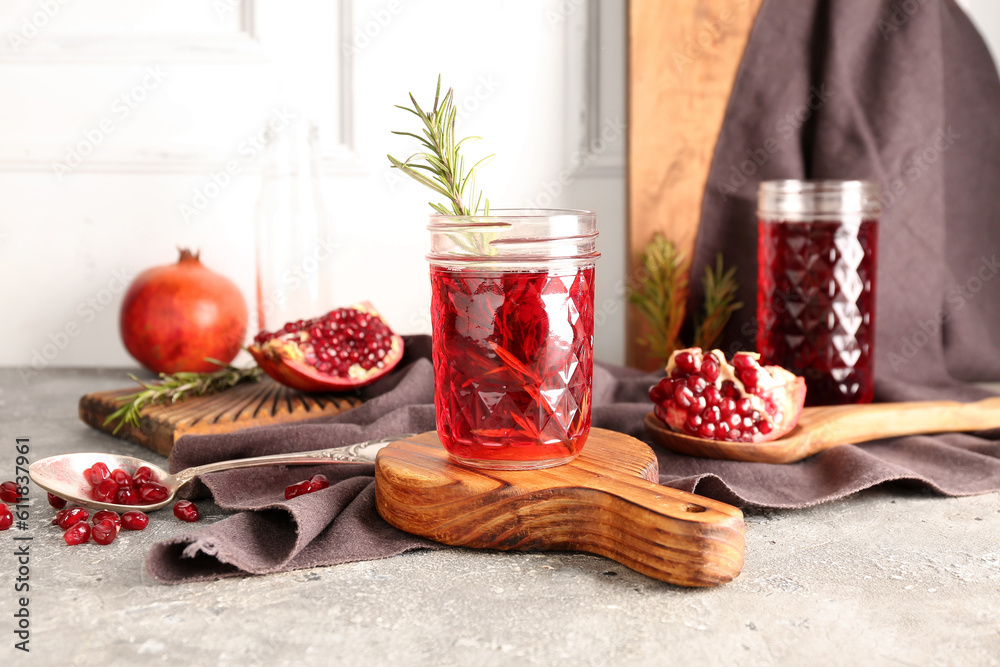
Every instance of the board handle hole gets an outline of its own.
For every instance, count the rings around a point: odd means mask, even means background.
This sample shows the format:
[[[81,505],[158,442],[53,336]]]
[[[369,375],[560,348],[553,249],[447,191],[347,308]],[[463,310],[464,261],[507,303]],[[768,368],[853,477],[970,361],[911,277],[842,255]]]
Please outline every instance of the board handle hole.
[[[684,508],[686,512],[693,513],[701,513],[707,511],[707,508],[703,506],[695,504],[686,504]]]

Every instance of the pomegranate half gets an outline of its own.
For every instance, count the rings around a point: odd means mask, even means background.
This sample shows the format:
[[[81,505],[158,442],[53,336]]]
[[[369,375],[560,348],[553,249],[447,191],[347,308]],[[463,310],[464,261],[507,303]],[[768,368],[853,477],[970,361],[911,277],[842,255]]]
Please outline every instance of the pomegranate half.
[[[211,372],[219,369],[218,365],[205,360],[209,358],[228,363],[237,355],[244,341],[248,318],[246,303],[237,286],[227,278],[211,271],[201,264],[198,254],[181,248],[178,263],[148,269],[135,278],[125,295],[120,314],[120,332],[125,346],[129,353],[145,367],[157,373],[196,372]]]
[[[778,366],[760,366],[758,353],[736,352],[731,365],[719,349],[704,354],[700,347],[675,351],[667,364],[667,376],[650,390],[655,416],[675,431],[706,439],[740,442],[763,442],[776,439],[787,433],[796,425],[804,405],[806,390],[804,379]]]
[[[279,331],[258,333],[249,351],[261,368],[279,383],[305,392],[343,391],[364,386],[385,375],[397,365],[403,355],[403,339],[398,335],[394,334],[374,307],[367,301],[352,306],[336,309],[321,317],[289,323]]]

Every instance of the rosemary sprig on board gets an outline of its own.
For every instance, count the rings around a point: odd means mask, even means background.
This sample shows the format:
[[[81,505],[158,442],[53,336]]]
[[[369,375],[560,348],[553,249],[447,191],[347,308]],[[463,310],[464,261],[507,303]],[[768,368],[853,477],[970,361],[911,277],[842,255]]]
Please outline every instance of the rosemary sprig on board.
[[[477,171],[495,156],[491,155],[480,160],[467,170],[460,149],[465,142],[481,138],[469,136],[456,142],[455,135],[456,110],[454,106],[454,93],[451,88],[441,98],[441,77],[439,76],[433,105],[430,111],[424,111],[411,92],[410,99],[413,107],[397,106],[397,108],[410,112],[419,118],[423,126],[421,135],[403,131],[396,131],[392,133],[417,139],[426,150],[401,161],[391,155],[387,156],[392,166],[449,200],[450,208],[443,204],[431,202],[431,206],[441,214],[464,216],[478,215],[481,208],[484,216],[489,214],[489,202],[480,190],[477,194],[475,182]]]
[[[129,377],[143,387],[143,390],[116,399],[124,405],[106,418],[104,424],[118,422],[114,430],[115,435],[124,425],[128,424],[138,428],[141,424],[141,410],[148,405],[180,402],[192,395],[201,396],[217,392],[245,382],[255,382],[261,379],[263,372],[258,366],[246,368],[238,368],[213,359],[207,359],[221,367],[220,370],[206,373],[180,372],[172,374],[160,373],[158,382],[143,382],[130,373]]]
[[[685,318],[689,289],[688,276],[689,264],[673,243],[660,233],[655,233],[642,256],[645,277],[638,288],[630,288],[628,298],[640,311],[649,323],[652,331],[638,342],[648,347],[654,355],[665,363],[673,351],[687,347],[680,339],[680,331]],[[702,280],[704,295],[704,310],[696,324],[693,345],[708,350],[715,346],[733,312],[744,306],[736,300],[737,286],[735,266],[725,270],[720,252],[714,268],[708,265]]]
[[[694,346],[704,349],[712,349],[720,337],[732,314],[743,307],[743,303],[735,300],[738,286],[735,278],[736,270],[735,265],[724,271],[723,257],[720,252],[717,256],[714,270],[710,265],[706,267],[702,282],[704,294],[704,311],[696,326],[694,337]]]
[[[630,289],[628,298],[647,319],[652,329],[651,333],[638,342],[650,348],[651,352],[659,358],[667,359],[674,350],[680,348],[679,335],[685,314],[688,291],[687,265],[681,252],[662,233],[655,233],[642,256],[642,263],[646,275],[639,288]]]

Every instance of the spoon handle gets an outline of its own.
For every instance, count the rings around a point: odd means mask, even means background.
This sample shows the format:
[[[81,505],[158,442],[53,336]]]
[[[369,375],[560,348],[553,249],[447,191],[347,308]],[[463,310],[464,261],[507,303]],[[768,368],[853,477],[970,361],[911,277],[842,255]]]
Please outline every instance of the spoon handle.
[[[962,403],[951,401],[929,401],[902,403],[873,404],[861,406],[840,406],[817,410],[813,428],[814,437],[824,443],[833,444],[859,443],[882,438],[931,433],[976,431],[1000,427],[1000,396],[969,403]]]
[[[377,452],[390,443],[394,441],[411,437],[411,433],[328,449],[244,458],[217,462],[188,468],[173,475],[178,485],[182,485],[201,475],[239,468],[280,465],[314,465],[332,462],[359,463],[374,463]]]

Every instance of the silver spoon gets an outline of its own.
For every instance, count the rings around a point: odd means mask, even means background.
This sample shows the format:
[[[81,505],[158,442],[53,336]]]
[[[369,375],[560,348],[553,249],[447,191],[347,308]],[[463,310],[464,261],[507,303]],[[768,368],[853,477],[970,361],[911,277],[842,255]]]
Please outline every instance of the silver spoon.
[[[392,442],[409,438],[411,433],[384,439],[374,440],[346,446],[321,450],[255,457],[217,462],[185,469],[173,475],[153,464],[136,457],[103,453],[70,453],[40,459],[29,466],[29,474],[33,482],[46,491],[66,500],[71,504],[121,512],[137,510],[147,512],[162,508],[173,500],[179,489],[200,475],[240,468],[277,465],[316,465],[330,462],[373,463],[378,451]],[[168,492],[168,498],[155,504],[125,505],[96,501],[90,497],[91,487],[84,477],[84,471],[98,462],[103,462],[111,471],[119,467],[132,475],[140,466],[148,466],[152,472],[151,480],[164,486]]]

